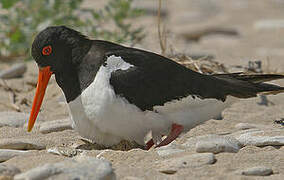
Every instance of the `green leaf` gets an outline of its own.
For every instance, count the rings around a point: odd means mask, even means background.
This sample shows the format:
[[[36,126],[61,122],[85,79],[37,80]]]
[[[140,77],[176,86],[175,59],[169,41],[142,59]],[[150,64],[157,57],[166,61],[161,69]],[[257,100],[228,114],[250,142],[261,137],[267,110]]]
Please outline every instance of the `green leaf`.
[[[7,9],[8,9],[13,6],[13,5],[19,1],[20,0],[1,0],[0,3],[2,4],[2,8]]]

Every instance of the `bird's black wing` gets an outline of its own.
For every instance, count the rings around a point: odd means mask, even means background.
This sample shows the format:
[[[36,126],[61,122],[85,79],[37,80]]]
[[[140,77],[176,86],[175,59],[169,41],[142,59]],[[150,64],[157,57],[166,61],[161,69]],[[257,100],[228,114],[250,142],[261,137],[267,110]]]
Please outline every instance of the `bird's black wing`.
[[[214,91],[216,84],[212,81],[206,81],[206,76],[200,74],[189,70],[185,67],[173,61],[159,55],[145,51],[130,49],[124,50],[126,49],[106,53],[107,57],[112,55],[119,56],[128,63],[134,66],[126,70],[118,70],[111,73],[110,83],[113,87],[115,93],[127,99],[129,102],[134,104],[142,110],[152,110],[155,105],[162,105],[167,102],[180,99],[189,95],[203,97],[212,97],[224,100],[225,96],[217,91]]]
[[[115,93],[122,97],[126,98],[129,102],[134,104],[142,110],[153,110],[153,107],[157,105],[162,105],[170,101],[177,100],[189,96],[198,97],[202,99],[207,98],[214,98],[220,100],[225,101],[227,95],[230,95],[242,98],[254,97],[259,92],[274,90],[276,90],[266,84],[263,86],[264,83],[255,83],[248,81],[239,80],[239,79],[228,76],[229,77],[205,75],[192,71],[181,65],[165,57],[149,52],[131,48],[124,48],[126,49],[107,52],[105,57],[108,57],[112,55],[119,56],[126,62],[134,66],[126,70],[117,70],[111,73],[110,83],[113,87]]]

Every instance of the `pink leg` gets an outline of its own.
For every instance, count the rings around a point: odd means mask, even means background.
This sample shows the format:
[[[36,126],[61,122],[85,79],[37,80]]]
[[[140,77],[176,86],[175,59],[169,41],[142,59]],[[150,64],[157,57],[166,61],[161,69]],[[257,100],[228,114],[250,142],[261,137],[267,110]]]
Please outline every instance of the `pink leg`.
[[[176,123],[172,124],[172,128],[170,134],[159,144],[155,147],[155,148],[167,145],[177,138],[182,132],[183,130],[183,126],[178,124],[174,124]]]
[[[154,144],[154,143],[153,139],[151,139],[146,143],[145,150],[149,150]]]

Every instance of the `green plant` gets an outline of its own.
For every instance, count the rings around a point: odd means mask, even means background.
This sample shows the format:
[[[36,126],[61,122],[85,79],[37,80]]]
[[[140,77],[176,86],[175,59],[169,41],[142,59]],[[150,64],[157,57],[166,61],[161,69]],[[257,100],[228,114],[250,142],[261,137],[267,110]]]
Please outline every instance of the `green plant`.
[[[29,57],[29,48],[35,35],[46,27],[52,25],[66,25],[76,29],[85,33],[91,37],[108,40],[120,43],[123,43],[127,42],[133,44],[138,42],[142,39],[144,35],[141,27],[135,28],[132,27],[128,20],[132,18],[136,18],[142,14],[141,10],[131,8],[132,0],[110,0],[106,6],[102,9],[97,11],[89,8],[81,9],[82,0],[6,0],[1,0],[2,9],[5,9],[4,13],[0,14],[0,40],[0,56],[8,57],[21,56]],[[107,26],[113,25],[111,29]]]
[[[96,37],[102,37],[104,39],[120,43],[129,42],[133,45],[141,40],[145,36],[142,32],[144,28],[138,27],[140,28],[132,28],[131,23],[127,22],[127,20],[139,17],[143,12],[143,11],[136,8],[131,8],[131,4],[132,0],[112,0],[100,11],[91,11],[92,16],[96,20],[95,23],[96,25],[91,27],[91,33]],[[102,27],[105,22],[112,23],[116,29],[116,30],[105,28],[97,28]]]

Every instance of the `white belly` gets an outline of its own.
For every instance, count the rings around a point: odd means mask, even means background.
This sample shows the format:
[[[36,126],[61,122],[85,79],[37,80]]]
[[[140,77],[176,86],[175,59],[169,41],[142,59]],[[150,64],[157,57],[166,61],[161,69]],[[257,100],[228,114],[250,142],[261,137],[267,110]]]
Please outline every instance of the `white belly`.
[[[113,89],[109,83],[110,76],[112,71],[118,68],[128,68],[126,63],[113,63],[109,66],[100,68],[93,82],[82,92],[81,96],[77,97],[74,101],[68,103],[71,116],[76,129],[80,135],[97,143],[109,146],[119,143],[123,139],[137,142],[139,144],[144,145],[144,138],[147,133],[152,130],[158,131],[162,131],[170,126],[170,123],[164,120],[159,114],[149,111],[143,112],[135,106],[128,103],[126,99],[116,96]],[[114,56],[114,60],[118,59]]]
[[[212,99],[202,100],[198,98],[193,99],[191,96],[182,99],[178,101],[174,101],[167,103],[163,106],[158,106],[154,107],[155,112],[149,111],[142,111],[134,105],[130,104],[126,99],[115,95],[114,91],[109,82],[111,72],[115,69],[112,67],[104,67],[102,66],[97,73],[94,81],[82,92],[81,96],[77,97],[75,100],[68,103],[71,116],[76,129],[80,135],[97,143],[109,146],[119,143],[123,139],[131,141],[135,141],[139,144],[144,145],[144,136],[151,130],[153,135],[158,136],[162,134],[166,134],[170,128],[172,123],[177,123],[183,125],[186,130],[190,129],[199,124],[216,116],[229,105],[233,103],[232,98],[229,98],[225,103]],[[120,63],[118,66],[127,68],[127,64]]]

